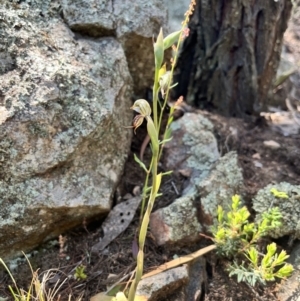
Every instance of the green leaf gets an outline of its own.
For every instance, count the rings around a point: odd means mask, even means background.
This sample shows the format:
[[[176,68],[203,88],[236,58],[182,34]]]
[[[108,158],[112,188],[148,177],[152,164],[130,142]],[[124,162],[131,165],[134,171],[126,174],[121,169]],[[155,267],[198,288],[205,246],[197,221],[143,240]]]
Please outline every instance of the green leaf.
[[[74,277],[77,280],[84,280],[88,277],[87,276],[85,272],[85,267],[86,266],[80,265],[76,267]]]
[[[171,171],[169,171],[162,173],[162,177],[163,176],[169,175],[173,173],[172,169]]]
[[[264,279],[267,281],[274,281],[275,279],[274,275],[271,271],[271,273],[267,273],[263,275]]]
[[[178,83],[179,82],[175,83],[172,85],[171,85],[169,89],[171,89],[178,85]]]
[[[285,264],[284,266],[277,271],[276,276],[280,278],[284,278],[290,276],[291,274],[294,270],[293,266],[290,264]]]
[[[150,192],[152,188],[152,186],[148,187],[147,187],[142,191],[146,192]]]
[[[159,34],[157,38],[157,40],[154,44],[154,51],[155,61],[155,65],[158,70],[160,69],[163,61],[164,55],[164,45],[163,32],[161,27]]]
[[[250,213],[246,207],[245,206],[241,208],[238,212],[239,214],[237,215],[241,218],[239,218],[242,223],[246,222],[248,219],[250,215]]]
[[[267,245],[267,253],[269,256],[273,256],[275,253],[277,248],[275,243],[270,243],[272,244]]]
[[[275,197],[280,198],[286,199],[289,198],[289,197],[286,192],[279,191],[275,188],[272,188],[270,191]]]
[[[156,191],[153,193],[157,194],[158,191],[160,186],[162,177],[162,173],[159,173],[154,180],[154,182],[155,180],[157,185],[156,186]]]
[[[277,265],[282,264],[288,257],[289,259],[289,255],[287,255],[285,250],[282,250],[278,256],[276,262]]]
[[[265,255],[264,255],[263,259],[262,257],[261,265],[264,269],[268,269],[272,264],[273,262],[272,257],[271,257],[267,254]]]
[[[135,155],[137,154],[134,154],[134,158],[135,162],[137,162],[142,169],[147,173],[149,173],[149,172],[146,167],[144,163]]]
[[[166,37],[164,38],[163,42],[164,46],[164,50],[168,49],[169,48],[173,45],[177,43],[179,38],[182,31],[182,30],[178,31],[177,31],[170,34]]]
[[[125,284],[124,283],[118,284],[120,283],[116,284],[109,288],[109,289],[106,293],[106,295],[110,296],[114,296],[119,292],[124,290],[125,286]]]
[[[255,228],[255,224],[253,223],[248,223],[250,224],[245,224],[243,228],[243,231],[248,234],[252,234],[256,229]]]
[[[169,139],[171,136],[172,132],[171,128],[168,128],[165,133],[165,139]]]
[[[150,116],[146,116],[147,122],[147,131],[151,141],[152,156],[157,157],[159,152],[159,147],[158,134],[152,119]]]
[[[257,266],[258,262],[258,251],[253,247],[251,247],[248,251],[249,258],[254,266]]]
[[[165,139],[159,142],[159,145],[164,144],[172,140],[174,138],[172,137]]]
[[[224,239],[225,237],[225,230],[226,229],[223,228],[219,229],[215,235],[215,239],[217,239],[216,244],[217,243],[218,243],[217,241],[220,241]]]
[[[238,273],[237,276],[237,281],[240,282],[243,280],[243,274],[242,273]]]
[[[220,224],[223,220],[224,214],[223,208],[220,206],[218,206],[217,213],[218,217],[218,221]]]
[[[232,197],[232,208],[233,210],[237,210],[239,206],[240,202],[240,197],[239,195],[235,195],[233,196]]]
[[[229,212],[227,214],[227,218],[229,224],[230,222],[230,225],[232,221],[234,216],[233,213],[234,212]]]

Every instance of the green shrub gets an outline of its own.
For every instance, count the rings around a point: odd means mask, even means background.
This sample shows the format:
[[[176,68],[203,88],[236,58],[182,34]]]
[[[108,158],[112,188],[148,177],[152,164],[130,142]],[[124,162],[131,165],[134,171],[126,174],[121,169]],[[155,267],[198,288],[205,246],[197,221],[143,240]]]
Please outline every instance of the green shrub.
[[[228,268],[230,276],[237,276],[238,282],[243,281],[253,286],[258,282],[264,284],[268,281],[273,281],[277,278],[286,278],[292,273],[293,269],[292,265],[285,262],[289,256],[283,249],[278,255],[276,252],[277,248],[275,242],[266,246],[266,254],[262,254],[259,250],[259,245],[261,238],[267,235],[270,230],[280,227],[282,215],[277,207],[272,208],[263,214],[261,220],[255,223],[249,221],[250,213],[246,207],[241,205],[240,197],[236,195],[232,197],[232,204],[230,209],[226,214],[221,206],[218,207],[217,218],[216,224],[211,228],[213,235],[213,239],[217,247],[217,255],[226,257],[234,261]]]

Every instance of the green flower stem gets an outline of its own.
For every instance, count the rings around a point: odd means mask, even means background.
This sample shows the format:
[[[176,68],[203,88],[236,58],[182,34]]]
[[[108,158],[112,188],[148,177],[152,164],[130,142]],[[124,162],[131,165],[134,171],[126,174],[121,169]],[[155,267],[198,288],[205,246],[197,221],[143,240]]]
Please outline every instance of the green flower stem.
[[[157,165],[153,164],[153,176],[157,176],[153,178],[153,184],[150,197],[148,203],[147,209],[144,215],[144,216],[140,230],[139,237],[139,251],[137,257],[137,264],[135,278],[131,284],[128,296],[128,301],[134,301],[134,299],[137,287],[138,284],[141,279],[143,273],[144,259],[144,251],[143,253],[146,238],[147,230],[149,224],[150,216],[153,206],[158,190],[160,184],[161,174],[157,175]]]
[[[154,124],[155,128],[158,130],[159,133],[158,121],[158,117],[157,106],[158,100],[159,82],[159,68],[155,68],[155,73],[153,89],[153,114]]]
[[[239,252],[239,253],[243,253],[247,250],[254,244],[263,236],[260,230],[258,230],[253,236],[251,240],[249,241],[251,242],[247,242]]]
[[[173,76],[175,67],[178,59],[179,50],[181,45],[181,41],[183,40],[184,34],[183,29],[180,34],[176,48],[175,55],[174,55],[172,64],[170,80],[168,84],[164,101],[161,112],[159,120],[159,124],[158,125],[160,129],[163,113],[165,108],[168,100],[170,91],[170,87],[172,83]],[[171,113],[171,112],[170,112],[169,117],[170,119]],[[167,129],[168,128],[164,129],[167,130]]]
[[[172,66],[171,71],[170,81],[169,81],[165,96],[164,101],[159,118],[158,129],[160,129],[162,120],[163,113],[169,98],[170,88],[172,84],[174,71],[178,58],[179,54],[179,50],[181,46],[181,43],[184,38],[185,33],[184,32],[184,28],[188,23],[189,19],[189,15],[187,14],[185,19],[182,25],[182,29],[177,43],[175,54],[173,58]],[[168,119],[167,125],[165,129],[163,137],[163,141],[165,140],[167,131],[169,127],[170,123],[171,124],[173,120],[174,107],[173,109],[171,108]],[[159,156],[159,160],[160,159],[162,152],[164,144],[162,144]]]
[[[148,203],[146,211],[143,218],[140,230],[139,237],[139,251],[137,257],[137,265],[136,269],[135,278],[131,284],[128,297],[128,301],[134,301],[134,299],[138,283],[141,279],[143,273],[144,259],[144,251],[143,253],[146,237],[147,231],[150,219],[150,215],[158,192],[161,180],[161,174],[157,174],[158,159],[159,149],[158,134],[156,130],[155,126],[150,116],[146,116],[147,122],[147,130],[151,140],[152,146],[152,174],[153,180],[151,192]]]
[[[161,111],[159,118],[158,128],[160,130],[162,121],[163,113],[167,104],[170,92],[170,89],[173,79],[174,70],[178,59],[179,51],[181,44],[182,39],[183,41],[183,30],[182,30],[179,38],[178,41],[175,53],[173,60],[171,71],[171,75],[170,78],[166,92],[163,105]],[[169,114],[168,118],[167,125],[165,128],[163,136],[163,142],[166,138],[166,134],[169,127],[173,120],[173,118],[174,108],[172,107]],[[161,156],[164,144],[162,144],[159,155],[159,160]]]
[[[156,168],[158,163],[157,160],[155,163],[155,158],[157,159],[159,151],[158,130],[157,132],[157,130],[154,123],[153,122],[151,117],[150,116],[146,116],[147,124],[147,131],[151,141],[152,147],[152,152],[153,164],[153,168],[156,164]]]
[[[168,118],[166,128],[165,126],[165,130],[164,132],[162,141],[164,141],[166,139],[167,131],[168,130],[170,126],[173,121],[173,114],[175,110],[174,107],[171,107]],[[159,153],[158,159],[160,160],[162,153],[164,145],[164,143],[162,143]],[[161,122],[161,117],[159,122],[160,124]],[[164,110],[164,107],[163,108]]]
[[[146,175],[145,181],[144,183],[143,196],[141,206],[140,218],[140,222],[141,224],[142,220],[144,213],[145,206],[146,200],[146,190],[148,187],[148,185],[150,173],[148,172]],[[153,159],[152,158],[149,168],[149,170],[152,170]]]

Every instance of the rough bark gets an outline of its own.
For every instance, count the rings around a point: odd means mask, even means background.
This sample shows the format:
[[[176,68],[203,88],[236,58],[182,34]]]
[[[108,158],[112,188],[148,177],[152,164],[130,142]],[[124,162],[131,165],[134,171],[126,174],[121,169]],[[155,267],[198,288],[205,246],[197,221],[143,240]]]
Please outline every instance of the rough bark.
[[[272,0],[198,0],[193,17],[190,22],[190,34],[183,46],[181,58],[178,63],[178,73],[175,80],[180,83],[175,96],[184,95],[189,103],[202,108],[213,108],[223,115],[244,117],[248,115],[258,114],[266,105],[268,93],[272,85],[279,62],[283,36],[292,8],[291,0],[280,0],[276,2]]]

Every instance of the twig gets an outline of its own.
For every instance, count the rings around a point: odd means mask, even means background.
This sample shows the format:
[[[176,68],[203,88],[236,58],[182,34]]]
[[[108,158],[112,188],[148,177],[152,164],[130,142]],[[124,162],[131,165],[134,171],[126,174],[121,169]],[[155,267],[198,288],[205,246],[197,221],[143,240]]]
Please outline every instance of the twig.
[[[179,193],[176,186],[173,181],[171,183],[177,195],[179,195]]]

